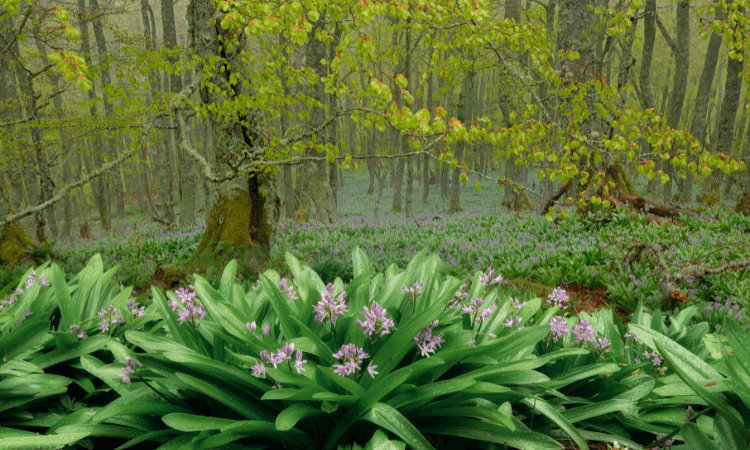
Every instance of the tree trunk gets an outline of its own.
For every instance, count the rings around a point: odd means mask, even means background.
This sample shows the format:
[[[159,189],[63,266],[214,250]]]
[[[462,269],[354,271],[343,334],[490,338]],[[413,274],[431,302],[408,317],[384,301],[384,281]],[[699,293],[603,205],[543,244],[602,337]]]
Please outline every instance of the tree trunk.
[[[97,0],[90,0],[90,8],[98,13],[92,21],[94,33],[101,70],[101,80],[102,86],[111,85],[111,80],[108,65],[103,64],[102,59],[108,54],[107,45],[104,34],[99,4]],[[120,165],[116,165],[110,174],[112,179],[112,195],[110,198],[114,197],[114,203],[116,208],[115,212],[117,219],[116,229],[121,232],[124,228],[125,215],[124,204],[124,190]],[[112,120],[115,116],[114,105],[108,100],[106,92],[103,88],[103,105],[106,117]],[[110,157],[114,159],[117,158],[117,150],[118,146],[116,140],[110,139],[107,143]]]
[[[316,210],[316,220],[325,224],[335,222],[338,218],[335,201],[327,173],[325,161],[311,161],[307,167],[310,183],[309,192]],[[326,51],[326,44],[316,37],[317,30],[324,29],[327,21],[327,13],[323,10],[309,34],[306,55],[306,64],[321,78],[327,76],[327,66],[321,63],[322,59],[327,58]],[[313,87],[312,97],[325,106],[327,100],[323,82],[319,81]],[[310,126],[314,129],[319,127],[324,123],[326,116],[325,110],[319,109],[311,114]],[[319,153],[313,149],[306,150],[308,156],[321,157]]]
[[[725,91],[719,115],[718,134],[716,142],[716,153],[730,155],[733,142],[737,110],[742,89],[742,79],[740,75],[744,66],[741,52],[736,50],[738,52],[737,59],[730,57],[727,64]],[[715,205],[721,203],[721,188],[722,174],[718,169],[714,169],[712,174],[704,182],[704,191],[701,200],[701,204]]]
[[[263,187],[260,177],[257,173],[247,179],[236,178],[216,184],[215,199],[206,225],[206,229],[196,252],[190,262],[194,264],[203,253],[214,251],[218,242],[226,242],[232,246],[259,247],[266,252],[270,249],[271,228],[267,205],[260,193]],[[225,31],[218,26],[212,25],[210,19],[216,15],[216,7],[212,0],[190,0],[187,12],[189,46],[195,55],[205,60],[204,74],[214,86],[228,86],[233,73],[238,70],[241,63],[238,59],[237,48],[232,51],[224,49],[218,33]],[[242,136],[252,155],[256,136],[241,123],[247,119],[242,116],[238,122],[210,121],[213,137],[214,158],[210,162],[215,173],[224,173],[228,168],[225,161],[236,157],[233,151],[238,146],[234,136]],[[201,101],[205,104],[217,103],[235,94],[233,90],[226,91],[211,90],[203,86],[200,90]],[[207,61],[213,61],[212,67]]]
[[[688,80],[690,57],[690,9],[689,0],[681,0],[677,3],[676,22],[676,48],[674,49],[675,69],[672,92],[669,102],[666,119],[666,125],[674,129],[679,129]],[[673,166],[666,160],[663,164],[665,173],[670,176],[670,180],[663,186],[663,202],[668,203],[672,201],[672,179],[676,175]]]
[[[708,119],[707,114],[709,103],[711,96],[711,90],[718,61],[722,40],[721,36],[715,32],[711,32],[704,61],[701,77],[697,90],[693,114],[690,129],[690,134],[697,138],[703,148],[706,142],[705,135],[706,123]],[[689,174],[685,180],[678,179],[680,201],[689,202],[693,200],[693,175]],[[688,154],[688,163],[693,162],[697,162],[696,154],[691,151]],[[724,18],[720,8],[716,8],[716,19],[720,20]]]

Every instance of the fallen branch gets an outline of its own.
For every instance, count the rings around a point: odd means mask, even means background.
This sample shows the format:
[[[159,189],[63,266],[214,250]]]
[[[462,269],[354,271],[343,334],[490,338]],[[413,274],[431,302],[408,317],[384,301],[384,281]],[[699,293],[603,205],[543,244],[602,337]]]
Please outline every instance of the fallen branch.
[[[674,300],[686,302],[687,298],[678,285],[688,279],[705,279],[706,276],[719,274],[727,271],[745,268],[750,266],[750,258],[742,259],[721,264],[720,266],[714,267],[707,264],[690,264],[681,268],[675,273],[669,268],[666,260],[657,245],[635,240],[625,247],[626,255],[623,261],[626,259],[631,263],[638,261],[649,255],[652,257],[656,264],[657,273],[661,276],[665,284],[665,287],[670,297]],[[618,243],[622,242],[621,238]]]

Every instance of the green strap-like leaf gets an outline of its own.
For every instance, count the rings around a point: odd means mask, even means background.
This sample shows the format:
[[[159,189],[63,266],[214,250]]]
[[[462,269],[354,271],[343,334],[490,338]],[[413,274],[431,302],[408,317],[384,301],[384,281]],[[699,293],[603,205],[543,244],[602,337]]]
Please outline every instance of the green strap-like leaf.
[[[431,434],[440,434],[507,445],[524,450],[558,450],[564,448],[561,444],[546,435],[521,429],[513,431],[496,424],[465,418],[444,418],[442,419],[430,419],[429,423],[418,426],[421,432]]]
[[[278,317],[281,329],[287,340],[293,339],[299,336],[296,329],[296,325],[294,324],[292,311],[286,299],[279,290],[265,275],[261,275],[259,279],[261,280],[261,286],[268,296],[271,303],[272,303]]]
[[[178,373],[175,375],[197,392],[207,396],[232,409],[238,413],[250,419],[265,420],[270,420],[274,417],[265,409],[263,404],[259,404],[255,399],[248,395],[243,395],[242,391],[218,386],[205,380],[183,373]]]
[[[690,374],[690,365],[682,358],[661,345],[661,343],[655,340],[655,344],[657,349],[674,372],[712,407],[720,414],[734,427],[743,434],[746,439],[750,439],[750,431],[744,423],[739,419],[735,415],[727,406],[707,390],[701,383],[696,381]],[[724,378],[717,374],[717,379]]]
[[[295,403],[283,410],[276,418],[276,429],[279,431],[284,431],[292,429],[301,419],[325,413],[321,409],[299,403]]]
[[[43,436],[38,435],[30,436],[14,437],[0,438],[0,450],[52,450],[61,448],[75,443],[88,436],[88,433],[67,433],[65,434],[58,434]]]
[[[682,438],[684,439],[688,449],[693,450],[718,450],[712,440],[708,437],[704,431],[699,428],[694,422],[689,422],[682,425],[681,430]],[[727,448],[721,450],[731,450]]]
[[[180,413],[174,413],[163,416],[162,420],[166,425],[176,430],[186,432],[213,430],[218,430],[225,426],[230,425],[236,422],[235,420],[207,416],[203,416]]]
[[[544,401],[535,399],[526,398],[521,401],[528,406],[544,415],[553,422],[572,439],[581,450],[588,450],[589,448],[584,437],[580,433],[564,415],[550,404]]]
[[[400,438],[412,448],[418,450],[434,450],[434,448],[413,424],[396,409],[386,404],[380,403],[376,403],[363,418],[368,421],[390,431]]]

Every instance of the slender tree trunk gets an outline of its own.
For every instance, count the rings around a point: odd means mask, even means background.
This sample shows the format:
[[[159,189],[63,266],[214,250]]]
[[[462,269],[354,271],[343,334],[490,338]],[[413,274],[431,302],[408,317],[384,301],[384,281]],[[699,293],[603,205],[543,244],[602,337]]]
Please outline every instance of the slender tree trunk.
[[[672,92],[667,110],[666,125],[674,129],[679,129],[688,80],[690,57],[690,7],[689,0],[681,0],[677,2],[676,23],[676,47],[674,52],[675,66],[675,72]],[[676,175],[672,165],[668,162],[663,162],[664,172],[671,178],[663,187],[663,203],[670,203],[672,199],[672,179]]]
[[[744,67],[741,51],[736,59],[730,57],[727,64],[725,91],[719,115],[719,123],[717,127],[718,136],[716,142],[716,154],[730,155],[733,142],[737,110],[742,89],[742,81],[740,75]],[[705,187],[701,200],[702,204],[716,205],[721,203],[721,188],[722,174],[718,169],[714,169],[712,174],[704,181]]]
[[[97,0],[89,0],[91,9],[98,14],[92,21],[95,39],[99,56],[99,62],[101,65],[101,78],[102,86],[111,85],[110,72],[108,66],[103,64],[103,58],[108,55],[107,44],[105,39],[101,17],[99,16],[100,8]],[[121,166],[117,164],[110,174],[112,181],[112,192],[116,209],[115,213],[117,217],[117,228],[119,232],[124,228],[125,213],[124,206],[124,191],[121,170]],[[108,100],[106,92],[103,92],[103,103],[105,114],[108,119],[115,118],[114,105]],[[117,144],[115,140],[110,139],[107,144],[109,151],[109,156],[113,159],[117,157]]]
[[[689,132],[700,141],[701,147],[705,147],[705,125],[708,119],[707,114],[709,103],[711,96],[710,94],[718,61],[722,40],[721,36],[715,32],[711,32],[708,44],[701,76],[696,95],[694,109]],[[681,201],[686,202],[692,201],[693,197],[693,177],[690,173],[685,180],[678,179],[679,188]],[[688,154],[688,163],[697,161],[696,153],[690,151]],[[721,8],[716,8],[716,19],[722,19]]]

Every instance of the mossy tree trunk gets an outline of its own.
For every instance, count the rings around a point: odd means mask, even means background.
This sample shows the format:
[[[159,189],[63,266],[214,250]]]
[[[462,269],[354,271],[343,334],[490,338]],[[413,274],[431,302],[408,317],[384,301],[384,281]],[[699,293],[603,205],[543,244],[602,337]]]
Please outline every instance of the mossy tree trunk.
[[[216,184],[214,199],[204,235],[191,261],[214,250],[220,242],[225,242],[234,247],[242,246],[266,250],[270,247],[271,227],[265,199],[260,193],[264,188],[264,176],[256,171],[248,178],[239,177]],[[191,0],[187,11],[189,44],[193,51],[205,61],[213,61],[215,66],[210,68],[211,78],[210,83],[215,86],[230,86],[230,76],[241,67],[237,54],[222,48],[220,34],[224,32],[218,24],[212,25],[210,20],[216,13],[215,3],[210,0]],[[213,141],[212,169],[215,174],[224,173],[230,168],[225,163],[238,157],[233,150],[238,148],[242,142],[250,154],[262,159],[263,153],[255,151],[254,142],[257,137],[242,122],[247,123],[247,118],[243,117],[239,121],[211,120],[210,124]],[[200,97],[204,104],[220,103],[225,95],[230,95],[233,90],[221,92],[201,86]]]

